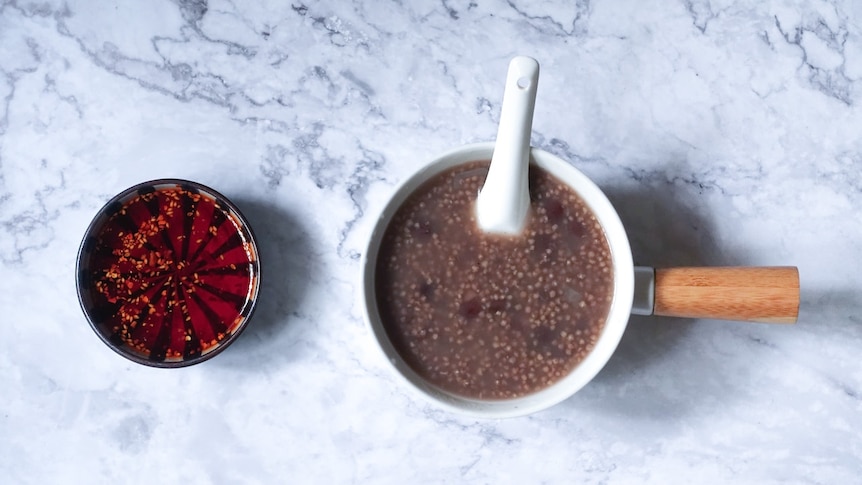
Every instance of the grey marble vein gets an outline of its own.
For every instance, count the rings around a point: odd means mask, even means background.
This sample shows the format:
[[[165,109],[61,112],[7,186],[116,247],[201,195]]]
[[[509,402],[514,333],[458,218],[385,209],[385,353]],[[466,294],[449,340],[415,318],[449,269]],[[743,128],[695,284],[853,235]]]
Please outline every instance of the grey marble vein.
[[[862,10],[856,1],[653,0],[527,1],[434,0],[377,2],[182,0],[101,3],[78,0],[2,0],[0,11],[0,304],[5,311],[0,349],[0,480],[4,483],[280,483],[857,483],[862,465],[862,377],[858,356],[862,338],[862,141],[861,137]],[[604,189],[626,227],[636,263],[648,265],[797,265],[803,282],[800,321],[793,327],[633,316],[617,350],[596,378],[564,403],[529,417],[499,421],[464,418],[429,405],[395,376],[364,324],[358,266],[379,213],[398,185],[436,155],[464,143],[494,140],[507,61],[517,53],[536,57],[542,67],[531,143],[571,162]],[[109,197],[136,183],[162,177],[190,178],[218,189],[242,208],[261,241],[264,290],[256,316],[237,343],[207,363],[177,372],[144,368],[115,355],[88,329],[74,289],[75,257],[86,226]]]

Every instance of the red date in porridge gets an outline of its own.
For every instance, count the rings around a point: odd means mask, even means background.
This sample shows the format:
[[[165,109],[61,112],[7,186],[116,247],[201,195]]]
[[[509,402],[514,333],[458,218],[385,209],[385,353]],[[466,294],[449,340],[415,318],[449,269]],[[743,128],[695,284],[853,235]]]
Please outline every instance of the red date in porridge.
[[[463,396],[485,399],[505,399],[523,396],[545,388],[568,374],[592,349],[603,328],[612,298],[613,284],[611,255],[606,238],[596,218],[573,190],[534,164],[530,168],[531,210],[523,235],[508,237],[485,234],[477,226],[474,213],[475,198],[487,174],[488,162],[473,162],[452,168],[426,182],[403,204],[387,227],[377,260],[375,281],[378,307],[389,338],[405,361],[422,377],[442,389]]]

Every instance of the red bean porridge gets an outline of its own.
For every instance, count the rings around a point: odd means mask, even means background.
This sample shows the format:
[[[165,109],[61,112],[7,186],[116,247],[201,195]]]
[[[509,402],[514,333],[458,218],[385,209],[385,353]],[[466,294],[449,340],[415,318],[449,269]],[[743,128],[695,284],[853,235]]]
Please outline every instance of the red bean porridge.
[[[488,161],[462,164],[432,178],[412,194],[394,216],[385,233],[377,260],[376,283],[377,302],[388,336],[404,360],[424,379],[450,393],[481,399],[505,399],[523,396],[541,390],[565,376],[590,352],[602,330],[612,300],[613,284],[611,254],[603,231],[592,212],[572,189],[535,165],[530,166],[531,211],[524,233],[514,238],[484,234],[475,223],[474,202],[487,174]]]

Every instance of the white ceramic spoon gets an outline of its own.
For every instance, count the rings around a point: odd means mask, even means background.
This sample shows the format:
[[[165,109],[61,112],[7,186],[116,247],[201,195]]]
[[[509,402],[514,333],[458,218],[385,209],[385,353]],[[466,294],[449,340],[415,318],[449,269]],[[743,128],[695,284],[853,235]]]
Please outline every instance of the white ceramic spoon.
[[[519,235],[523,229],[527,218],[530,201],[528,185],[528,172],[532,121],[535,104],[539,71],[538,61],[529,57],[519,56],[510,62],[505,86],[497,137],[489,171],[484,185],[480,191],[476,204],[476,215],[479,226],[484,232],[508,235]]]

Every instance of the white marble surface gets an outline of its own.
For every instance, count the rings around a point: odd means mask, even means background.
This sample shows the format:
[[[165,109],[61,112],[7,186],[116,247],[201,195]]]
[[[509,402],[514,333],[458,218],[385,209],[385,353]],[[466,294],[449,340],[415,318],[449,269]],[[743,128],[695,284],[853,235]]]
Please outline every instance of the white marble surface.
[[[855,1],[769,1],[418,1],[55,1],[3,0],[0,7],[0,302],[4,312],[0,348],[0,483],[859,483],[862,478],[862,215],[862,4]],[[636,262],[649,265],[700,264],[798,265],[803,286],[800,322],[795,327],[634,317],[614,357],[594,381],[566,402],[528,418],[482,422],[437,411],[398,385],[367,333],[358,301],[359,258],[377,212],[397,184],[435,154],[455,145],[494,138],[507,62],[516,54],[532,55],[542,66],[532,143],[570,160],[607,190],[629,231]],[[258,313],[238,342],[211,361],[182,370],[152,369],[128,362],[102,344],[85,322],[74,292],[74,258],[86,224],[108,198],[138,181],[179,176],[211,185],[235,201],[251,220],[262,245],[266,283]]]

